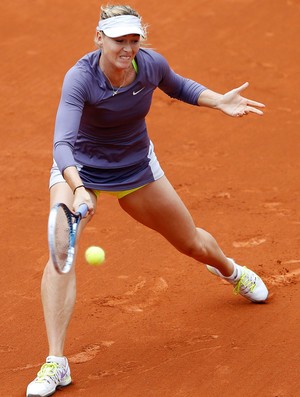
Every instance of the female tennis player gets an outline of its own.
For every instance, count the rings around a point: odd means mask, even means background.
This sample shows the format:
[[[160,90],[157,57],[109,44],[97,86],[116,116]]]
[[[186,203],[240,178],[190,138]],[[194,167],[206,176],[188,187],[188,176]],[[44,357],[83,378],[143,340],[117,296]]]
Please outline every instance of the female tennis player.
[[[218,110],[231,117],[241,117],[250,113],[262,115],[263,104],[240,96],[247,83],[224,94],[217,93],[196,82],[180,76],[173,71],[164,57],[155,51],[143,48],[142,43],[146,38],[146,28],[137,12],[128,6],[111,6],[101,7],[101,18],[96,30],[95,40],[99,48],[80,59],[67,73],[64,80],[56,121],[54,139],[54,160],[50,180],[50,201],[51,207],[60,201],[76,211],[82,202],[88,204],[88,215],[81,221],[81,231],[96,211],[97,197],[105,192],[113,193],[124,211],[136,220],[161,234],[178,250],[205,265],[211,273],[226,280],[234,286],[235,291],[252,302],[262,302],[267,299],[268,291],[262,279],[252,271],[235,263],[233,259],[227,258],[213,237],[206,231],[196,226],[190,214],[164,173],[155,154],[154,146],[149,137],[145,119],[151,105],[154,90],[158,88],[171,97],[199,107],[203,106]],[[42,299],[49,346],[49,355],[37,376],[27,387],[27,396],[48,396],[53,394],[58,386],[68,386],[71,382],[70,369],[64,351],[66,331],[73,312],[76,291],[74,267],[67,275],[58,275],[50,259],[45,268],[42,280]]]

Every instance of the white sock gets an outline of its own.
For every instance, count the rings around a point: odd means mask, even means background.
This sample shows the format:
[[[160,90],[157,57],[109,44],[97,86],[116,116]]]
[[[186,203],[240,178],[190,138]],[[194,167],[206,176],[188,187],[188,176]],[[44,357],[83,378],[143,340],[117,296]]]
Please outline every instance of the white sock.
[[[232,275],[228,277],[223,277],[226,279],[231,280],[235,280],[240,277],[240,267],[241,269],[240,265],[236,264],[233,259],[229,258],[227,258],[232,264],[234,268]]]
[[[55,356],[48,356],[46,360],[48,362],[54,362],[60,365],[66,365],[66,359],[65,357]]]

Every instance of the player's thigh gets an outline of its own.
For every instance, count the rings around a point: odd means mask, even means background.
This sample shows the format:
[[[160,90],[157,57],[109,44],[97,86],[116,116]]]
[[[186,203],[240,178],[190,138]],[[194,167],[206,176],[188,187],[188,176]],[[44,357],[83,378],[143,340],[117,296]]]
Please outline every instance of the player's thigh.
[[[74,197],[74,196],[71,189],[67,183],[63,182],[59,182],[54,185],[50,188],[50,207],[51,207],[58,203],[62,203],[66,204],[69,208],[72,208]]]
[[[179,249],[186,249],[183,245],[187,244],[197,237],[197,231],[193,220],[188,210],[181,199],[165,176],[158,180],[149,184],[142,188],[126,196],[119,200],[121,206],[128,214],[141,223],[157,231],[165,237],[174,245]]]

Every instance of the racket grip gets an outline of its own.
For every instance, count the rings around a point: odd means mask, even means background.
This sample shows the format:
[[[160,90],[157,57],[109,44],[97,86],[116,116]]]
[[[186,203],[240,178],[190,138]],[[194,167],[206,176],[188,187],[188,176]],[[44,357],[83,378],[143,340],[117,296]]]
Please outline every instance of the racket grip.
[[[80,205],[77,212],[80,216],[82,218],[87,214],[88,210],[88,206],[84,203]]]

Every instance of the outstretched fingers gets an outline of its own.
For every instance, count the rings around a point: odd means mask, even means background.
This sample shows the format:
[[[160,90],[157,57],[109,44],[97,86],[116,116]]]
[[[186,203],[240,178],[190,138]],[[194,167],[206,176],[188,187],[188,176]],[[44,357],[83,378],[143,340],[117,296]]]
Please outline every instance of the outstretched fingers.
[[[236,113],[236,117],[242,117],[249,114],[250,113],[254,113],[258,115],[263,115],[263,112],[260,110],[254,107],[250,106],[246,106],[245,108]]]
[[[247,105],[251,105],[252,106],[264,108],[265,106],[264,104],[259,102],[247,99]]]
[[[263,108],[266,106],[264,104],[253,100],[247,99],[249,98],[244,98],[244,99],[246,102],[247,108],[249,112],[253,112],[258,114],[262,114],[262,112],[254,108],[254,107]],[[236,93],[240,94],[240,93],[250,85],[248,84],[250,83],[246,82],[239,87],[235,89]]]
[[[246,89],[249,85],[248,81],[247,83],[246,81],[245,83],[235,89],[235,90],[238,94],[242,91]]]
[[[260,115],[263,115],[263,112],[259,109],[255,108],[257,107],[247,106],[245,110],[245,114],[248,114],[250,112]],[[265,105],[261,106],[259,107],[265,107],[263,106]],[[257,106],[259,105],[254,105]]]

